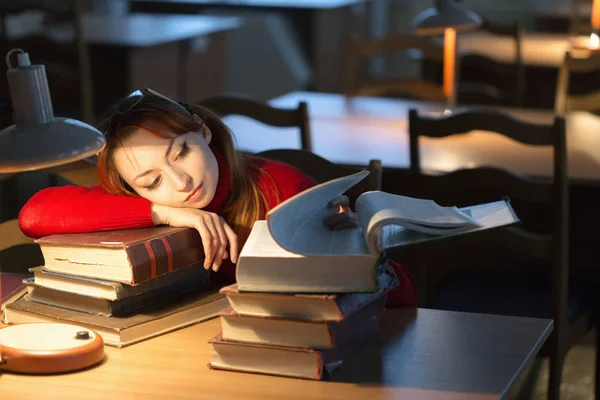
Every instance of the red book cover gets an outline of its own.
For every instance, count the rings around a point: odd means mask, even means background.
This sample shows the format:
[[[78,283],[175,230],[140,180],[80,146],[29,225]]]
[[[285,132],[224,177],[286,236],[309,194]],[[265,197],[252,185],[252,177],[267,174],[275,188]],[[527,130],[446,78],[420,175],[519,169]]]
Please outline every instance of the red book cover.
[[[45,258],[46,268],[51,271],[51,265],[55,260],[46,259],[45,249],[51,246],[57,246],[69,248],[81,247],[89,248],[89,259],[79,260],[83,262],[95,262],[95,252],[100,248],[121,249],[126,252],[133,278],[130,282],[121,282],[134,285],[170,272],[175,269],[188,266],[202,262],[204,258],[203,248],[200,235],[195,229],[187,228],[178,228],[166,226],[151,228],[67,234],[59,234],[41,238],[35,241],[40,245]]]

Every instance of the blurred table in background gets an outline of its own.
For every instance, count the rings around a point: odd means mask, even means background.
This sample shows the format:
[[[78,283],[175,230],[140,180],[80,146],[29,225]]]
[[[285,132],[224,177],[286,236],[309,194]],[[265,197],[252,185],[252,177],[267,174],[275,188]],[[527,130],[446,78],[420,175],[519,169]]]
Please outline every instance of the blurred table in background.
[[[226,69],[227,58],[226,35],[228,31],[238,28],[242,22],[240,18],[193,15],[135,14],[116,15],[102,14],[85,14],[82,22],[84,35],[90,47],[90,56],[96,108],[101,110],[121,97],[138,88],[148,86],[169,96],[191,101],[225,91],[227,82]],[[58,41],[74,33],[59,24],[48,25],[16,24],[8,26],[9,35],[16,37],[27,34],[34,30],[42,30],[45,35]],[[31,60],[35,63],[36,55],[31,53]]]
[[[522,37],[522,57],[525,68],[525,107],[553,109],[558,70],[563,62],[565,53],[570,47],[570,36],[565,33],[557,33],[525,32]],[[478,80],[490,80],[492,76],[487,76],[488,72],[479,69],[469,61],[469,55],[485,56],[501,63],[510,64],[514,62],[515,47],[514,41],[510,38],[478,32],[461,34],[458,38],[457,44],[459,53],[462,58],[460,65],[460,77],[467,77]],[[595,73],[573,75],[570,84],[570,91],[575,93],[588,91],[590,83],[597,82],[600,78],[600,74]],[[423,73],[426,79],[442,82],[442,64],[431,60],[427,60],[423,65]],[[589,40],[589,36],[578,36],[577,40]]]
[[[413,108],[426,112],[442,112],[446,104],[368,97],[347,98],[342,95],[304,92],[293,92],[270,101],[278,107],[295,107],[299,101],[306,101],[308,106],[314,152],[336,163],[361,166],[366,166],[370,159],[381,159],[384,169],[407,169],[411,158],[409,152],[408,109]],[[458,168],[484,165],[508,168],[516,172],[535,177],[546,178],[552,175],[552,154],[549,148],[522,145],[502,136],[487,132],[475,131],[442,139],[423,139],[421,154],[423,168],[432,171],[447,172]],[[600,184],[600,118],[586,112],[572,112],[566,115],[569,173],[570,180]],[[243,117],[232,116],[224,119],[235,135],[239,149],[255,152],[276,148],[300,148],[299,135],[294,129],[271,128]],[[553,123],[553,113],[548,111],[511,108],[502,108],[518,117],[532,122]]]
[[[569,46],[569,36],[566,34],[559,34],[531,32],[524,32],[522,38],[522,57],[525,65],[535,67],[541,67],[556,68],[560,67],[564,59],[564,56]],[[513,38],[503,36],[499,36],[481,32],[475,33],[467,33],[459,35],[457,43],[458,50],[461,55],[468,54],[477,54],[486,56],[498,61],[506,63],[510,63],[514,62],[515,47]]]
[[[341,73],[347,34],[354,31],[363,33],[367,28],[368,14],[368,3],[381,0],[130,0],[131,11],[136,12],[192,14],[216,11],[236,13],[248,11],[259,13],[278,13],[288,18],[294,28],[296,38],[300,41],[302,54],[307,60],[312,69],[311,90],[327,92],[339,92],[341,88]]]

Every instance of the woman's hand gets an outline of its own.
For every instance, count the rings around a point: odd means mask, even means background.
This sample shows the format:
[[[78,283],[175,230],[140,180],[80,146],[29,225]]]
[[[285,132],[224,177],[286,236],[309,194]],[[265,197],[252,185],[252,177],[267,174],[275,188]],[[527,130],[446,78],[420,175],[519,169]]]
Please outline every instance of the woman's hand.
[[[327,206],[335,209],[335,214],[332,215],[325,218],[324,223],[330,228],[334,230],[349,229],[354,228],[359,226],[359,222],[356,214],[350,210],[348,197],[344,195],[332,199],[328,202]]]
[[[176,208],[152,204],[152,216],[153,222],[157,225],[165,224],[175,227],[188,227],[196,229],[200,234],[202,241],[205,255],[204,268],[207,269],[212,268],[215,272],[219,269],[223,259],[230,258],[233,263],[237,263],[238,253],[238,241],[237,236],[222,218],[216,214],[192,208]],[[229,253],[226,249],[229,244]]]

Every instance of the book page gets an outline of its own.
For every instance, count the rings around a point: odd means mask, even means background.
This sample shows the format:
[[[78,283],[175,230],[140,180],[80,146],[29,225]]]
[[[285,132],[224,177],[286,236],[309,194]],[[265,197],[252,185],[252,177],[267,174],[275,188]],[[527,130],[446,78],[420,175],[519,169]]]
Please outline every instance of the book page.
[[[488,229],[514,224],[520,222],[509,202],[505,200],[462,208],[459,210],[472,218],[480,225],[473,227],[467,227],[462,229],[458,229],[448,233],[444,237],[450,237],[459,235],[472,233]],[[371,239],[372,245],[380,249],[388,249],[396,247],[407,246],[434,240],[439,240],[442,235],[434,235],[409,229],[403,226],[395,224],[381,226],[377,233],[373,233]]]
[[[375,252],[378,247],[377,242],[380,230],[387,225],[397,225],[419,231],[429,233],[445,234],[456,229],[466,229],[478,226],[478,222],[457,208],[440,206],[432,200],[414,198],[377,191],[364,193],[357,199],[356,210],[361,224],[365,229],[365,240],[371,252]]]
[[[476,225],[475,221],[455,207],[440,206],[434,200],[415,198],[378,191],[373,191],[362,194],[357,201],[357,212],[364,217],[377,213],[381,213],[387,218],[393,218],[405,222],[426,226],[443,228],[470,225]]]
[[[361,228],[333,231],[326,226],[323,221],[328,216],[336,213],[338,209],[327,207],[327,203],[332,199],[341,195],[368,175],[369,171],[362,171],[355,174],[329,181],[309,189],[287,200],[271,210],[267,215],[267,219],[270,232],[276,242],[282,247],[290,252],[307,255],[316,254],[368,254],[368,251]]]

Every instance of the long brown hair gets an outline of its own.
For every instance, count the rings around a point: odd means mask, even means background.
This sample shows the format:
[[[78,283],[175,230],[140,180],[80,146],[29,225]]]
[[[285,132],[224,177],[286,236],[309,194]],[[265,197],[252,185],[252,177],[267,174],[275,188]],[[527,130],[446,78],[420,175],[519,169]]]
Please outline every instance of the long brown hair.
[[[234,148],[232,134],[219,117],[206,108],[202,106],[181,104],[191,115],[184,115],[178,106],[165,99],[154,96],[147,96],[125,113],[114,115],[102,123],[100,128],[105,132],[106,145],[103,151],[98,154],[98,177],[101,185],[108,193],[140,197],[118,174],[114,161],[114,151],[121,146],[124,140],[138,128],[143,128],[161,137],[166,137],[164,132],[171,132],[177,135],[185,134],[191,131],[201,132],[205,125],[210,129],[212,136],[211,143],[226,159],[230,171],[231,189],[230,195],[221,215],[236,233],[240,244],[244,243],[255,221],[261,218],[267,208],[267,201],[258,186],[258,176],[265,172],[261,170],[245,156]],[[198,122],[191,117],[195,113],[203,122]]]

